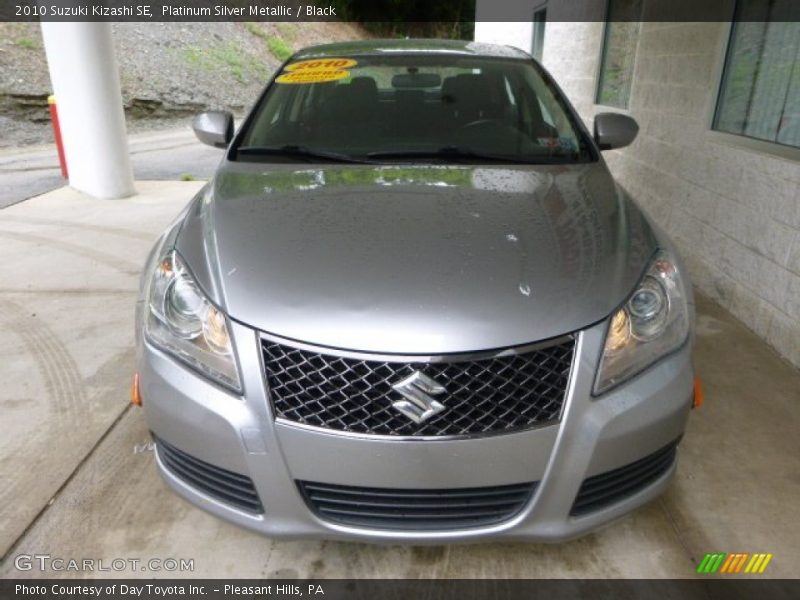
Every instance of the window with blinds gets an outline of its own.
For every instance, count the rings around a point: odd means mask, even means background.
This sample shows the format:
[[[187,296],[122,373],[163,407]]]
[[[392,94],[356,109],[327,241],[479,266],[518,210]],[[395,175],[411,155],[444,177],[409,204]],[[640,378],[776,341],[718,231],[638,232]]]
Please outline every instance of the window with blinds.
[[[606,23],[596,97],[596,104],[628,109],[630,98],[635,60],[641,22],[643,0],[608,0]]]
[[[739,0],[731,33],[713,125],[714,130],[800,148],[800,4],[795,0]]]

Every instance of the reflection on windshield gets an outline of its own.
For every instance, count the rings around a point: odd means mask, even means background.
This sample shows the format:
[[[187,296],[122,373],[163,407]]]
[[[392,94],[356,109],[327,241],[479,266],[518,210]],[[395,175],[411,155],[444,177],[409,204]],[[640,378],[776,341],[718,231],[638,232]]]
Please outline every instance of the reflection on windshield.
[[[239,143],[238,160],[269,162],[291,162],[319,160],[374,160],[378,162],[508,162],[565,163],[591,159],[586,142],[564,102],[533,65],[528,61],[467,56],[401,55],[349,57],[301,61],[287,65],[258,107]]]
[[[367,186],[378,185],[388,187],[402,185],[420,185],[442,187],[471,186],[474,169],[467,167],[441,166],[416,167],[399,167],[387,166],[371,168],[328,169],[310,169],[279,171],[268,171],[261,174],[256,180],[265,193],[314,190],[326,186]]]
[[[386,166],[373,166],[360,165],[345,167],[313,168],[296,169],[286,166],[263,171],[254,176],[222,171],[214,182],[222,195],[233,196],[267,193],[299,192],[348,186],[353,188],[379,186],[386,187],[419,186],[468,189],[506,193],[530,194],[534,190],[540,190],[557,176],[567,178],[572,171],[559,166],[533,170],[516,167],[508,168],[447,165],[435,165],[415,166],[410,165]],[[591,185],[601,185],[600,181]]]
[[[358,166],[311,169],[277,168],[264,171],[255,176],[250,176],[224,171],[219,174],[215,182],[221,194],[230,196],[308,191],[348,186],[353,188],[420,186],[443,188],[458,188],[507,193],[531,194],[533,190],[542,189],[556,176],[563,176],[571,172],[560,167],[554,167],[547,170],[532,170],[520,168],[476,167],[467,166],[441,165],[409,166]]]

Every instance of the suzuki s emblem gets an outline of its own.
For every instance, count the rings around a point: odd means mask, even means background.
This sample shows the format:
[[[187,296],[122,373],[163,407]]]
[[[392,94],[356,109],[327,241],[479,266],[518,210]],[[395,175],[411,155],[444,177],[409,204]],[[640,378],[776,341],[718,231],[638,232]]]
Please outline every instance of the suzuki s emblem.
[[[400,393],[405,399],[393,402],[391,406],[419,425],[447,408],[433,397],[445,393],[446,389],[430,377],[416,370],[414,373],[392,386],[394,390]]]

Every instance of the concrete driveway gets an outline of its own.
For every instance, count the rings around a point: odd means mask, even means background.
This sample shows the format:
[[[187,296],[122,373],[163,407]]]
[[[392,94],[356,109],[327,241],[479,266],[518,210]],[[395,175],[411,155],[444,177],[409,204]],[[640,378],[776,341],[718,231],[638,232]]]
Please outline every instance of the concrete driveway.
[[[696,366],[705,386],[706,406],[692,414],[675,481],[665,496],[601,531],[564,545],[496,544],[420,547],[273,541],[215,519],[168,492],[155,472],[148,434],[141,411],[128,405],[128,390],[133,367],[133,312],[139,271],[153,239],[202,185],[197,182],[138,182],[139,196],[121,201],[94,201],[65,187],[0,211],[0,322],[4,338],[0,350],[0,548],[0,577],[92,576],[92,572],[18,571],[15,556],[38,554],[76,560],[192,559],[193,572],[139,572],[130,568],[96,576],[293,577],[514,577],[691,577],[706,552],[773,552],[766,577],[796,577],[800,563],[800,374],[715,304],[699,297]]]

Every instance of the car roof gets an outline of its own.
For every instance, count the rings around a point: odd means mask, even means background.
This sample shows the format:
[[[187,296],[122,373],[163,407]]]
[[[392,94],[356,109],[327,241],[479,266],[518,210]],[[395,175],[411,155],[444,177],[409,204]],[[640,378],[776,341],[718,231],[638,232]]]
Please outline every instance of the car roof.
[[[292,57],[293,61],[304,59],[322,58],[355,55],[420,54],[431,54],[530,59],[530,55],[523,51],[514,47],[460,40],[428,39],[393,39],[389,40],[364,40],[332,43],[307,47],[300,50]]]

